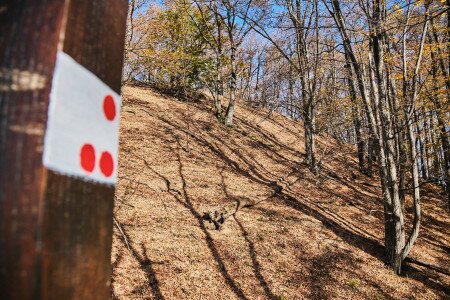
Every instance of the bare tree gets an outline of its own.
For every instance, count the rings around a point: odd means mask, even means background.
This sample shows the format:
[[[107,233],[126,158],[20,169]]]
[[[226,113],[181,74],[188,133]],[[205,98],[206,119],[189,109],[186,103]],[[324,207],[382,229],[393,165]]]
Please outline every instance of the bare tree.
[[[403,260],[407,257],[417,237],[420,226],[420,206],[419,177],[416,147],[416,136],[413,123],[417,93],[417,79],[421,66],[424,42],[427,32],[429,16],[427,3],[425,7],[424,18],[419,48],[411,77],[408,77],[406,58],[406,44],[405,35],[403,35],[403,86],[405,101],[404,117],[406,121],[406,131],[408,136],[414,199],[414,215],[413,228],[407,240],[406,237],[404,219],[400,194],[398,171],[398,158],[394,136],[394,129],[401,127],[396,125],[392,109],[395,102],[399,100],[395,92],[389,90],[390,83],[395,90],[395,83],[389,80],[389,72],[385,62],[387,45],[386,18],[385,2],[378,0],[374,0],[370,3],[359,1],[369,20],[370,33],[369,40],[370,49],[368,53],[369,69],[371,88],[373,92],[369,99],[369,93],[365,83],[363,71],[355,55],[348,35],[339,1],[331,0],[331,9],[328,1],[323,1],[335,21],[342,38],[346,55],[349,57],[358,82],[359,89],[369,115],[370,125],[379,145],[378,149],[379,163],[384,202],[385,218],[385,235],[386,257],[388,262],[396,273],[400,273]],[[404,32],[409,25],[411,15],[408,10],[406,17]]]

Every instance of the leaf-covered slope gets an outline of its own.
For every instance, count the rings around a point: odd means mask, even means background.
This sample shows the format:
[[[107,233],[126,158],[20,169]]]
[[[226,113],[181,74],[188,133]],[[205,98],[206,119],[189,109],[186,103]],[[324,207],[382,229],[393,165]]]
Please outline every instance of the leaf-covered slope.
[[[357,171],[357,160],[353,146],[339,143],[330,137],[318,137],[318,154],[322,164],[320,175],[315,177],[302,162],[304,153],[302,124],[278,115],[237,105],[235,127],[228,128],[215,122],[209,101],[183,102],[148,89],[125,86],[121,122],[119,179],[117,188],[115,216],[127,239],[115,228],[113,248],[113,296],[119,299],[398,299],[442,299],[449,296],[450,277],[412,265],[406,268],[404,277],[397,277],[383,265],[383,210],[378,179],[366,177]],[[423,195],[424,226],[411,256],[449,268],[449,221],[436,187],[425,185]],[[273,192],[273,182],[280,182],[285,187],[282,192],[251,208],[245,208],[229,219],[221,231],[206,229],[201,216],[209,209],[234,201],[249,199],[253,201],[264,200]]]

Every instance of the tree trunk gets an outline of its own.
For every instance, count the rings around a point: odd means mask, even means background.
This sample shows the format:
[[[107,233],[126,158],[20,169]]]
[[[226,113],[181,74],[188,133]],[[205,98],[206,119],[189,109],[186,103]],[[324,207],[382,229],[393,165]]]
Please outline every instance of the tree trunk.
[[[408,138],[410,149],[411,171],[413,183],[414,215],[413,224],[413,228],[405,245],[402,252],[402,260],[404,260],[408,255],[419,233],[421,218],[420,194],[419,185],[419,174],[417,153],[416,146],[416,137],[412,120],[408,122],[407,130],[408,128]],[[406,111],[405,113],[406,115],[412,113],[412,111]],[[414,105],[411,105],[410,110],[414,110]],[[414,100],[414,96],[412,100]]]
[[[385,204],[385,224],[386,228],[385,233],[386,255],[389,264],[396,274],[401,274],[402,252],[405,242],[404,223],[399,194],[399,190],[397,172],[397,166],[394,155],[395,151],[395,141],[391,138],[393,134],[392,118],[387,95],[387,82],[386,71],[384,63],[384,49],[385,45],[382,38],[382,27],[381,4],[380,0],[375,0],[373,24],[375,33],[371,38],[370,42],[373,53],[374,70],[376,82],[373,86],[375,92],[378,96],[378,111],[381,125],[380,134],[380,149],[384,150],[386,165],[385,179],[383,183],[383,189],[385,194],[389,193],[390,197],[386,199]],[[380,156],[380,162],[384,158]]]
[[[225,120],[225,125],[228,126],[233,126],[233,121],[234,109],[236,97],[236,83],[237,79],[235,62],[236,46],[232,43],[231,50],[230,60],[231,70],[230,91],[230,98],[226,113]]]
[[[214,97],[215,105],[215,111],[216,117],[220,120],[222,116],[222,107],[221,100],[222,90],[222,86],[221,73],[220,75],[221,69],[221,61],[220,54],[221,53],[217,52],[216,57],[216,75],[215,82],[216,80],[215,87],[215,93]]]
[[[311,171],[317,175],[318,169],[316,158],[315,135],[315,120],[314,107],[311,102],[305,107],[304,119],[305,137],[305,148],[306,154],[305,161],[308,165]]]
[[[294,98],[294,74],[292,65],[290,63],[289,67],[288,90],[289,111],[289,115],[293,120],[295,119]]]
[[[415,127],[417,131],[416,139],[419,152],[417,157],[420,157],[420,164],[419,164],[421,173],[420,171],[419,175],[423,178],[428,180],[428,167],[427,154],[426,143],[422,141],[424,140],[422,138],[424,125],[420,127],[419,117],[417,112],[415,109],[414,113],[414,117],[416,125]]]
[[[435,96],[431,98],[433,103],[436,110],[437,119],[440,133],[440,139],[443,151],[443,162],[444,178],[446,189],[447,195],[448,207],[450,210],[450,144],[446,127],[444,115],[444,110],[441,103],[441,101]],[[445,65],[439,50],[438,57],[431,51],[432,65],[435,66],[439,66],[442,72],[446,79],[447,96],[447,100],[450,101],[450,80],[449,76],[450,70],[445,69]],[[438,43],[438,38],[437,34],[433,25],[433,20],[431,20],[431,27],[435,44]],[[437,71],[435,67],[432,68],[433,81],[436,85],[437,79]],[[437,90],[438,88],[435,84],[434,88]],[[437,63],[439,59],[439,64]]]
[[[376,141],[372,135],[370,135],[368,140],[367,155],[367,169],[366,171],[367,175],[371,177],[373,174],[373,166],[375,149],[375,145]]]
[[[355,132],[357,146],[358,160],[359,164],[359,168],[361,172],[365,172],[365,142],[362,137],[362,133],[361,122],[356,95],[356,91],[353,73],[347,54],[345,54],[346,62],[345,66],[347,70],[347,74],[348,78],[347,80],[352,106],[351,110],[352,112],[352,116]]]
[[[424,42],[427,34],[428,22],[428,6],[425,2],[425,21],[423,27],[419,50],[410,86],[410,90],[408,94],[405,94],[405,106],[405,120],[407,120],[407,128],[410,147],[411,173],[413,184],[414,213],[413,228],[402,251],[402,260],[404,260],[408,255],[419,233],[421,218],[420,191],[419,186],[419,177],[418,162],[416,146],[416,137],[412,117],[415,112],[415,104],[417,96],[417,77],[418,77],[421,64],[424,46]],[[404,63],[404,70],[406,70],[406,63]],[[403,50],[403,56],[406,53]],[[407,78],[404,75],[404,80]],[[404,36],[403,40],[405,40]],[[404,59],[405,62],[405,55]]]

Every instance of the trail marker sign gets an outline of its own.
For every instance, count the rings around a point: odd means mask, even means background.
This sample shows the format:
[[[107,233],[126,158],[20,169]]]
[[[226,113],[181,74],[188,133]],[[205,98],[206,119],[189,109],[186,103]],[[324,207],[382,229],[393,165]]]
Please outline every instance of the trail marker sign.
[[[120,100],[120,96],[116,93],[91,72],[78,63],[67,54],[58,51],[50,96],[48,119],[44,145],[44,165],[49,169],[62,174],[106,184],[114,185],[116,180]]]

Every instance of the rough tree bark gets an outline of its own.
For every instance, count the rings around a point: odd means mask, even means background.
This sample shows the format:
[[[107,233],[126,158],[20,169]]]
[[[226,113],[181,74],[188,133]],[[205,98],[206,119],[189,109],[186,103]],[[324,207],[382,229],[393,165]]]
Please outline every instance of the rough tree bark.
[[[357,104],[356,90],[353,73],[349,59],[347,53],[345,53],[346,62],[345,66],[347,71],[347,82],[349,89],[350,96],[352,104],[352,117],[354,126],[357,145],[358,160],[359,166],[360,171],[366,173],[365,164],[365,142],[362,136],[362,132],[360,114],[358,107],[359,107],[358,102]]]
[[[345,24],[338,0],[331,0],[333,11],[329,9],[326,2],[324,2],[334,19],[342,36],[345,51],[348,55],[353,65],[357,78],[358,86],[366,107],[369,123],[378,141],[379,146],[378,150],[380,175],[384,201],[385,223],[385,248],[387,262],[397,274],[400,274],[402,262],[409,252],[417,236],[420,220],[420,199],[417,193],[416,179],[413,178],[415,194],[415,218],[412,232],[406,243],[405,239],[404,221],[399,192],[397,163],[395,154],[396,148],[394,137],[392,109],[388,96],[387,71],[384,62],[386,42],[384,36],[383,25],[385,13],[384,8],[385,2],[378,0],[373,0],[373,13],[370,17],[371,34],[370,39],[369,63],[370,67],[369,72],[373,96],[374,111],[369,100],[367,90],[364,83],[363,74],[354,54],[346,31]],[[415,143],[415,134],[412,125],[407,129],[410,142]],[[417,60],[415,72],[416,75],[420,67],[420,59]],[[413,163],[413,168],[417,168],[417,163]],[[415,95],[415,90],[413,89],[411,95]],[[426,24],[423,31],[426,33]]]
[[[410,89],[408,95],[407,109],[405,109],[405,118],[407,121],[407,126],[410,148],[411,172],[413,184],[414,217],[412,230],[402,251],[402,259],[405,259],[408,255],[419,233],[421,218],[420,191],[419,186],[419,176],[416,145],[416,136],[414,128],[412,115],[415,113],[415,104],[417,96],[417,79],[421,65],[425,39],[427,34],[428,24],[428,7],[426,2],[425,4],[425,21],[422,30],[422,34],[418,53],[413,74],[409,85]],[[403,55],[405,56],[406,52],[404,48]],[[406,63],[403,68],[406,72]]]
[[[236,71],[236,64],[235,60],[236,56],[236,47],[233,42],[233,40],[232,33],[231,32],[229,38],[231,39],[232,47],[231,45],[230,66],[231,70],[230,89],[229,91],[230,95],[225,118],[225,125],[228,126],[232,126],[233,124],[233,120],[234,110],[236,98],[236,82],[237,78]]]

